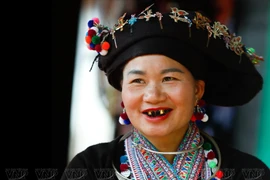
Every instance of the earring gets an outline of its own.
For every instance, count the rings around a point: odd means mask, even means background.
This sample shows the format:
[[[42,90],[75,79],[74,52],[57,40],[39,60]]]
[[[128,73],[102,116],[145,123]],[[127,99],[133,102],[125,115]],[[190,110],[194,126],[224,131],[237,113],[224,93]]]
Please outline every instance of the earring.
[[[120,115],[119,119],[119,123],[122,125],[127,125],[131,124],[131,123],[126,113],[125,108],[123,102],[121,102],[121,106],[123,109],[123,111]]]
[[[198,101],[197,99],[197,104],[194,108],[194,112],[191,118],[191,121],[195,122],[196,120],[200,120],[204,122],[207,122],[208,120],[208,114],[207,116],[206,111],[204,107],[205,105],[205,101],[201,99]]]

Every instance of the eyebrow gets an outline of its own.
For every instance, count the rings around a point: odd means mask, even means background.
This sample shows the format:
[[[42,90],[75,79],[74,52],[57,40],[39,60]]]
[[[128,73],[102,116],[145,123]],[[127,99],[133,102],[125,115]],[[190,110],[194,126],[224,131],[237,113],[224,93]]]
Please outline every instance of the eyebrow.
[[[174,72],[185,73],[183,71],[177,68],[167,68],[169,69],[165,69],[161,71],[161,74],[166,74],[167,73]],[[144,71],[138,70],[132,70],[128,72],[128,75],[131,74],[145,75],[146,73]]]
[[[146,73],[144,71],[138,70],[132,70],[130,71],[129,71],[127,75],[131,74],[135,74],[144,75]]]
[[[181,69],[175,68],[167,68],[169,69],[165,69],[161,71],[161,74],[165,74],[171,72],[175,72],[184,73]]]

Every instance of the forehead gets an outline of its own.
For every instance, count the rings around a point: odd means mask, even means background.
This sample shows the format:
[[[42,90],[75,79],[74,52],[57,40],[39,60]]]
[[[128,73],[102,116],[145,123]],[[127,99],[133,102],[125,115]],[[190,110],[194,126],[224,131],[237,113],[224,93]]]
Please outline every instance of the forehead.
[[[154,54],[152,55],[144,55],[136,57],[132,59],[125,65],[124,70],[125,71],[134,69],[147,70],[154,70],[158,69],[171,68],[176,67],[182,69],[182,71],[188,71],[184,66],[177,61],[168,57],[163,55]]]

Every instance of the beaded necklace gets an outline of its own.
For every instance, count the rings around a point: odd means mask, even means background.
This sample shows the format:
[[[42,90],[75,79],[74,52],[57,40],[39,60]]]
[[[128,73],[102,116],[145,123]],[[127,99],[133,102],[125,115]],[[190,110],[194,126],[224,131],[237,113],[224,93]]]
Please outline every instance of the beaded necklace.
[[[179,151],[174,153],[178,155],[176,155],[172,165],[166,160],[162,154],[152,152],[158,152],[152,144],[135,129],[131,135],[125,141],[125,148],[126,154],[120,157],[120,168],[121,174],[116,169],[116,176],[120,179],[149,179],[153,180],[158,179],[173,179],[177,180],[192,179],[196,179],[200,177],[202,179],[219,179],[223,176],[222,172],[218,170],[220,165],[220,162],[217,166],[217,160],[209,142],[204,143],[203,148],[199,148],[193,151],[187,151],[199,145],[201,141],[201,137],[198,129],[195,123],[191,123],[189,129],[184,138],[178,149]],[[134,146],[134,142],[140,145],[145,148],[138,148],[138,146]],[[218,150],[218,154],[220,157],[220,153]],[[184,153],[177,153],[182,151]],[[149,149],[154,151],[148,151]]]

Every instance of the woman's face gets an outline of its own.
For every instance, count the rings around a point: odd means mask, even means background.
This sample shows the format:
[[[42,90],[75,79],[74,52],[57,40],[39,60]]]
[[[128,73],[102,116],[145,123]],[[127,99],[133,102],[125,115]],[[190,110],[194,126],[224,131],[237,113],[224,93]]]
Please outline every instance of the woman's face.
[[[133,126],[137,129],[144,135],[147,137],[160,137],[173,136],[178,133],[186,130],[196,104],[196,100],[202,97],[204,90],[204,81],[196,81],[188,70],[182,65],[176,61],[168,57],[161,55],[143,55],[135,58],[128,62],[124,68],[123,72],[122,91],[122,99],[128,116]]]

